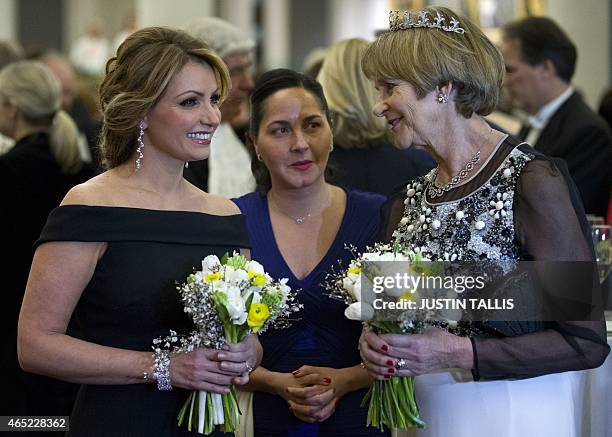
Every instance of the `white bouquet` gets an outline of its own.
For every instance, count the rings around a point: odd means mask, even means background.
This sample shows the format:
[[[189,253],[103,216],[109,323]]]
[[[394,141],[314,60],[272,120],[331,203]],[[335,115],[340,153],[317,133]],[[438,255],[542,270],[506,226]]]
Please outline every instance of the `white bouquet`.
[[[377,334],[392,333],[411,334],[421,332],[424,323],[413,319],[414,311],[406,311],[403,317],[394,317],[395,320],[385,320],[385,317],[375,317],[374,301],[380,298],[374,290],[371,283],[366,285],[362,281],[371,281],[375,276],[382,277],[390,274],[392,270],[397,269],[398,264],[382,263],[395,261],[404,262],[407,266],[407,275],[424,276],[432,274],[432,266],[419,252],[405,251],[396,246],[377,244],[354,258],[346,270],[330,275],[326,287],[330,293],[330,297],[344,301],[347,305],[345,315],[348,319],[362,321],[368,329],[373,329]],[[391,429],[407,429],[413,427],[423,428],[426,424],[420,417],[415,395],[413,377],[398,377],[392,376],[389,380],[375,381],[362,401],[362,407],[369,401],[367,425],[376,427],[382,430],[384,425]],[[397,302],[408,300],[415,301],[418,297],[418,290],[409,290],[399,287],[384,287],[385,299]]]
[[[154,339],[154,350],[173,348],[173,352],[190,352],[199,347],[205,347],[219,349],[226,343],[239,343],[252,333],[260,333],[272,326],[280,328],[288,324],[292,313],[299,311],[301,307],[287,283],[287,278],[275,282],[265,271],[261,264],[234,253],[231,257],[226,254],[220,261],[216,255],[208,255],[202,262],[202,269],[188,276],[186,282],[178,287],[184,307],[184,311],[191,316],[196,328],[187,336],[179,337],[172,331],[169,337]],[[224,395],[193,390],[177,416],[179,427],[185,421],[190,432],[197,422],[197,431],[207,435],[213,432],[217,424],[223,432],[232,432],[238,429],[240,416],[234,388],[230,385],[230,393]]]

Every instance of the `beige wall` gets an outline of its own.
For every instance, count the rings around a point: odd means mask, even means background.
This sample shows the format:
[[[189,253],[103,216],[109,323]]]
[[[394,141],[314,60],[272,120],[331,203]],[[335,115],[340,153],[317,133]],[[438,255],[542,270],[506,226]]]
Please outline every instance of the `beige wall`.
[[[16,24],[16,9],[15,0],[0,0],[0,40],[4,40],[15,41],[16,37],[17,29],[15,28]]]
[[[173,1],[163,0],[135,0],[138,18],[141,26],[149,26],[160,25],[174,27],[182,27],[195,17],[203,15],[211,15],[214,11],[214,5],[212,0],[177,0]]]
[[[88,23],[91,17],[97,16],[102,18],[105,23],[105,34],[111,41],[117,32],[121,30],[127,13],[134,7],[134,0],[64,0],[65,7],[64,8],[66,26],[64,30],[64,44],[67,52],[75,40],[80,36],[84,34]]]
[[[575,87],[582,91],[591,107],[596,108],[603,91],[609,86],[610,70],[610,0],[548,0],[547,5],[547,14],[562,26],[577,46],[578,52],[578,63],[574,81]]]

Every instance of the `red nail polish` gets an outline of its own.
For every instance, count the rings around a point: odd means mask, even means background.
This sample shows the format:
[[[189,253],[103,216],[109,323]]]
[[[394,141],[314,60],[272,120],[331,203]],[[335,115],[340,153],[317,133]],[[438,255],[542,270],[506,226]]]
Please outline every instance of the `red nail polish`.
[[[395,373],[395,369],[391,368],[388,368],[388,373],[392,374]]]
[[[381,348],[382,351],[386,352],[388,351],[388,347],[387,345],[383,345]]]
[[[387,360],[386,364],[389,366],[393,366],[394,365],[392,360]]]
[[[326,384],[330,384],[331,383],[331,379],[329,378],[325,378],[323,379]]]
[[[298,369],[296,370],[292,372],[291,373],[295,376],[297,376],[302,372]]]

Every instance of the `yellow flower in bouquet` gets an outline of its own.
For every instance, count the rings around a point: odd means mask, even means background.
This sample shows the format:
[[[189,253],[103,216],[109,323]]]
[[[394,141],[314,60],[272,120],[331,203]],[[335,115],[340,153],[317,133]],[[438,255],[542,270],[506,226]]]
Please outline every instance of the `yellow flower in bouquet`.
[[[302,308],[291,289],[286,278],[276,281],[266,273],[262,265],[235,252],[232,256],[226,254],[220,259],[215,255],[208,255],[202,261],[202,269],[190,274],[185,282],[177,287],[185,312],[191,316],[195,329],[188,334],[179,336],[172,330],[170,336],[153,339],[154,349],[188,353],[199,347],[221,349],[224,344],[241,342],[252,333],[264,333],[269,327],[284,328],[290,324],[292,315]],[[177,422],[179,427],[185,423],[188,431],[208,435],[218,430],[228,433],[236,431],[240,423],[240,414],[234,386],[230,384],[229,393],[220,394],[199,390],[192,390],[178,413]]]
[[[266,285],[267,280],[266,275],[262,275],[261,273],[257,273],[251,270],[249,270],[248,274],[250,279],[253,281],[253,285],[257,287],[261,287],[262,285]]]
[[[263,325],[270,315],[268,305],[261,303],[253,303],[250,307],[247,320],[247,323],[254,333],[257,333],[258,331]]]
[[[214,272],[216,273],[212,273],[205,275],[204,279],[206,283],[211,283],[215,281],[219,280],[222,278],[222,274],[218,272]]]

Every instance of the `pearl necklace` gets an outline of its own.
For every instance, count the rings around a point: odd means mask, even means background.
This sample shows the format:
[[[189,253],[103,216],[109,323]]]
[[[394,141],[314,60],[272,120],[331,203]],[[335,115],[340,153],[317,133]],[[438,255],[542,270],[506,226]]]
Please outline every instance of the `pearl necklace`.
[[[431,182],[428,187],[428,194],[430,198],[435,198],[440,197],[464,180],[474,168],[476,163],[480,161],[480,150],[478,150],[459,173],[455,176],[445,185],[441,187],[437,185],[436,180],[438,173],[438,166],[434,171]]]

